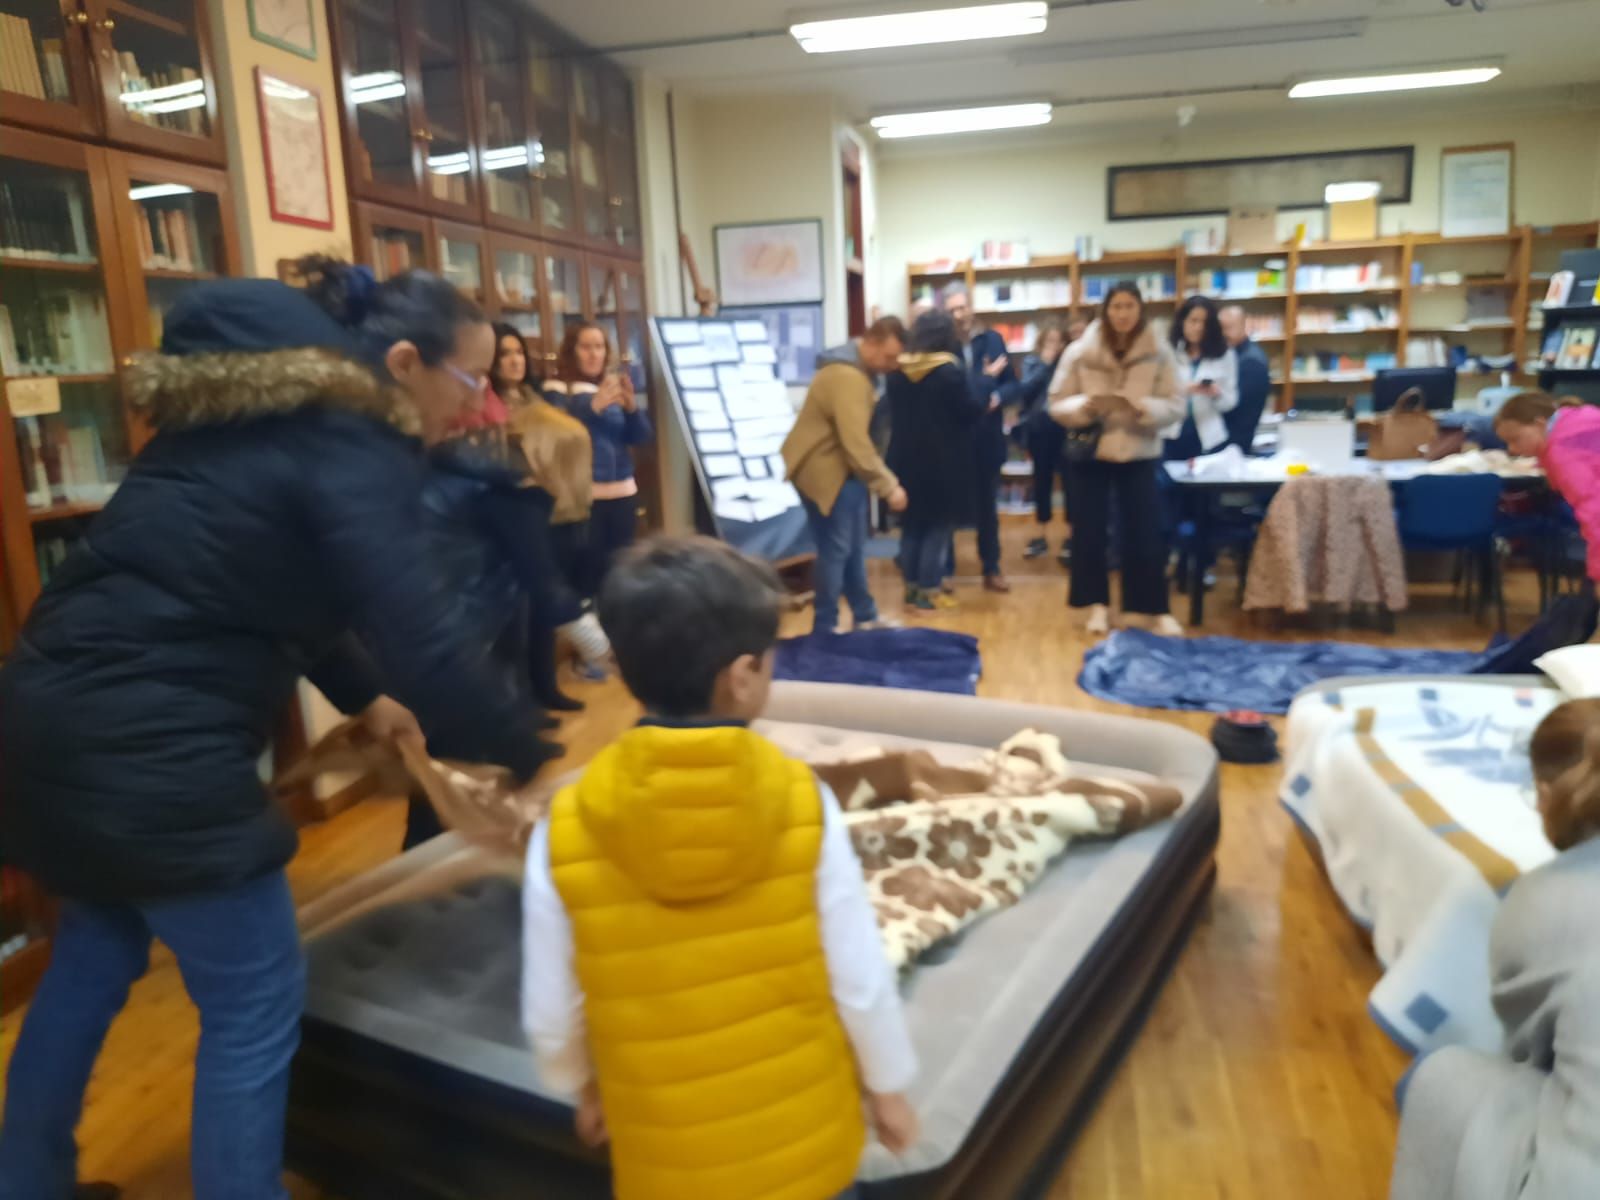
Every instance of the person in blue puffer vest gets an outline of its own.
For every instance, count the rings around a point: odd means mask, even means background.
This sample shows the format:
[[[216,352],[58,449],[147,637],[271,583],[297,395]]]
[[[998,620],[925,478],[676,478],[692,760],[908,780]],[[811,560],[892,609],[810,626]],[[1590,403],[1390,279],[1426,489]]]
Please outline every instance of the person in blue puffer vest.
[[[533,706],[502,688],[423,536],[424,443],[435,442],[482,384],[494,351],[493,333],[479,310],[440,277],[412,271],[378,285],[367,270],[316,258],[301,262],[306,291],[264,278],[217,281],[192,288],[167,315],[161,353],[140,358],[125,374],[126,397],[155,430],[117,492],[37,600],[0,675],[0,853],[61,899],[51,959],[11,1054],[0,1133],[0,1198],[22,1200],[114,1195],[114,1187],[77,1183],[74,1130],[101,1043],[158,938],[172,951],[202,1022],[194,1079],[191,1194],[199,1200],[279,1200],[289,1065],[297,1045],[306,978],[285,866],[297,848],[294,827],[263,785],[258,766],[303,674],[378,737],[447,739],[457,752],[530,778],[547,756]]]
[[[653,426],[637,400],[633,379],[626,371],[611,371],[612,345],[603,326],[586,320],[567,325],[558,356],[556,376],[543,382],[543,396],[581,420],[590,431],[593,447],[594,488],[590,522],[588,564],[582,584],[586,596],[596,595],[615,554],[635,540],[639,491],[631,448],[650,443],[654,437]]]

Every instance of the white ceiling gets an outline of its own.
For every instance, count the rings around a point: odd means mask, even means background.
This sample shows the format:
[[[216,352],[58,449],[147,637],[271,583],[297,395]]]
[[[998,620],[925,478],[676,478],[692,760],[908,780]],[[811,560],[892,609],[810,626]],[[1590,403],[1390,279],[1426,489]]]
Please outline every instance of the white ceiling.
[[[1202,117],[1257,114],[1264,119],[1293,105],[1365,107],[1380,121],[1384,99],[1287,101],[1286,84],[1308,76],[1491,59],[1503,65],[1504,75],[1490,84],[1454,92],[1416,93],[1405,102],[1414,106],[1550,103],[1563,97],[1593,105],[1600,96],[1600,0],[1483,0],[1485,13],[1444,0],[1056,0],[1044,35],[955,45],[815,56],[803,53],[785,30],[796,18],[820,15],[862,15],[898,8],[936,7],[961,0],[879,0],[822,8],[773,0],[530,0],[533,7],[591,46],[609,51],[622,63],[692,93],[819,92],[837,95],[844,113],[857,121],[885,112],[1015,99],[1048,99],[1056,102],[1055,133],[1174,123],[1178,106],[1193,103]],[[1272,26],[1291,41],[1256,42]],[[1343,25],[1356,36],[1308,37]]]

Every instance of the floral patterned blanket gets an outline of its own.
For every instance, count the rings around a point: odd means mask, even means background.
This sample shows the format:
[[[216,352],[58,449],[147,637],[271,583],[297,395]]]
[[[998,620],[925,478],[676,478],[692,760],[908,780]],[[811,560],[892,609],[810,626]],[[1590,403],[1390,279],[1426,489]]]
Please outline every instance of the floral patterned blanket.
[[[882,930],[887,954],[898,969],[909,968],[925,952],[986,915],[1013,905],[1075,838],[1116,836],[1172,815],[1182,800],[1176,787],[1076,774],[1053,736],[1027,730],[961,768],[944,766],[926,751],[878,751],[839,762],[812,765],[839,798]],[[401,752],[366,741],[360,727],[349,722],[331,732],[279,779],[279,788],[297,786],[326,771],[373,770],[391,784],[406,775],[425,792],[446,826],[489,852],[520,861],[530,833],[549,802],[549,788],[517,791],[499,769],[432,760],[420,746],[401,746]]]

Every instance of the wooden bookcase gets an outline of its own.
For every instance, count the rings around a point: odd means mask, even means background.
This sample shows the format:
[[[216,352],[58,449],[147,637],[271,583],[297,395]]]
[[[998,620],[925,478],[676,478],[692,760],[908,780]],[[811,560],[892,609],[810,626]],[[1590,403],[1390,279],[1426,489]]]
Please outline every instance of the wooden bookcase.
[[[1543,293],[1561,250],[1595,245],[1600,222],[1548,227],[1521,226],[1506,234],[1464,238],[1419,233],[1360,242],[1318,243],[1261,251],[1190,254],[1183,247],[1109,252],[1090,262],[1068,255],[1034,257],[1024,266],[985,267],[964,259],[914,263],[908,267],[908,300],[912,309],[958,284],[969,292],[978,319],[999,326],[1094,316],[1094,278],[1159,277],[1176,281],[1176,292],[1146,299],[1154,319],[1168,318],[1181,298],[1197,292],[1244,307],[1258,331],[1252,335],[1272,359],[1278,409],[1293,407],[1296,391],[1358,389],[1372,383],[1378,364],[1429,365],[1438,351],[1462,344],[1470,355],[1512,356],[1512,373],[1533,387],[1528,358],[1537,351]],[[985,306],[986,284],[1022,284],[1023,303]],[[1043,279],[1066,290],[1067,299],[1035,304],[1027,284]],[[1237,288],[1226,272],[1263,274],[1267,262],[1283,263],[1268,282]],[[1463,385],[1496,383],[1500,371],[1461,375]],[[1025,339],[1007,338],[1014,354],[1031,350]]]
[[[23,15],[30,45],[8,44],[16,90],[0,90],[0,393],[6,400],[0,440],[0,660],[10,653],[22,622],[51,572],[109,497],[149,433],[124,402],[117,371],[127,355],[159,344],[161,319],[185,287],[240,270],[240,252],[218,115],[205,3],[200,0],[64,0],[58,5],[31,5]],[[47,962],[54,905],[34,884],[10,868],[0,868],[0,1011],[24,1002]],[[137,93],[161,92],[142,104]]]

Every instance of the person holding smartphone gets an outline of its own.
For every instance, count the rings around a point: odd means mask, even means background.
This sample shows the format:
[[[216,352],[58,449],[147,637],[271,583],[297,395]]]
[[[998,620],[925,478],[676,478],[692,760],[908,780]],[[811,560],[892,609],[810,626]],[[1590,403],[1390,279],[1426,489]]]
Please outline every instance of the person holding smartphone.
[[[593,496],[591,508],[588,567],[582,582],[586,595],[596,594],[614,556],[635,539],[638,486],[635,478],[632,447],[649,443],[654,435],[651,422],[639,404],[632,375],[613,364],[611,343],[603,326],[585,320],[568,324],[562,339],[555,378],[544,381],[544,398],[569,412],[588,427],[593,445]]]
[[[1229,430],[1223,415],[1235,410],[1239,402],[1237,355],[1224,336],[1216,304],[1207,297],[1197,295],[1189,297],[1180,307],[1171,326],[1170,340],[1178,361],[1180,394],[1185,403],[1185,418],[1164,431],[1164,458],[1169,461],[1190,459],[1221,450],[1229,440]]]

